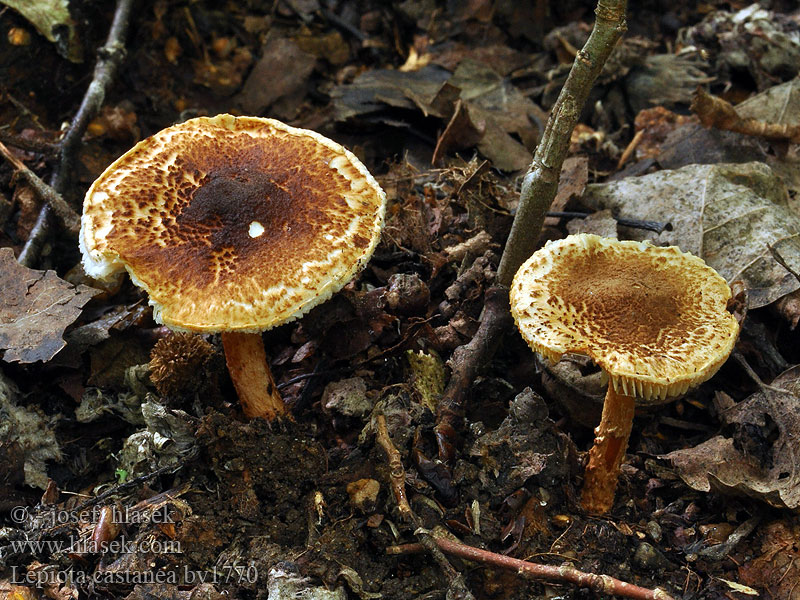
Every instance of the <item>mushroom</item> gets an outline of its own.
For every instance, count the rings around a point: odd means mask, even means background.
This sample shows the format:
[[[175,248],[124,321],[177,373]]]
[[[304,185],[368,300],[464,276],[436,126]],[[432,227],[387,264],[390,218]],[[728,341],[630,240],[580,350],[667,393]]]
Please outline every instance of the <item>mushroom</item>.
[[[227,365],[246,416],[272,418],[287,412],[267,363],[261,332],[296,319],[340,290],[368,261],[378,241],[385,211],[385,194],[361,162],[342,146],[312,131],[294,128],[273,119],[224,115],[196,118],[163,130],[139,143],[108,167],[86,192],[79,242],[87,275],[104,281],[128,272],[133,282],[148,293],[155,320],[176,331],[221,333]]]
[[[739,329],[736,319],[725,309],[732,292],[723,278],[699,258],[673,247],[657,247],[648,242],[620,241],[583,233],[547,244],[522,265],[515,276],[510,291],[511,312],[525,341],[555,364],[566,352],[588,355],[609,377],[601,419],[586,469],[581,504],[590,513],[605,513],[611,508],[621,464],[631,430],[635,405],[661,404],[712,377],[732,351]]]

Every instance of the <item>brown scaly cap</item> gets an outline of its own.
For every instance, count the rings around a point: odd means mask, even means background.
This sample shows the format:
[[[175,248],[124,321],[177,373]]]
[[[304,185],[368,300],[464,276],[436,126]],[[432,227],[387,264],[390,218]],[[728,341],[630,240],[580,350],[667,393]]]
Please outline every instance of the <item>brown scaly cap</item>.
[[[259,332],[297,318],[338,291],[367,263],[378,241],[385,211],[385,193],[353,153],[315,132],[294,128],[272,119],[220,115],[193,119],[164,130],[141,142],[107,168],[88,190],[84,203],[80,241],[86,273],[104,280],[127,270],[134,282],[148,292],[156,320],[175,329],[211,332],[230,331]]]
[[[682,393],[711,377],[731,354],[739,329],[736,319],[725,309],[731,293],[726,281],[699,258],[673,247],[656,247],[648,242],[620,241],[581,233],[547,244],[524,263],[515,276],[510,290],[511,310],[522,336],[532,348],[556,363],[567,352],[586,354],[606,371],[616,392],[637,397],[643,403],[655,404]]]

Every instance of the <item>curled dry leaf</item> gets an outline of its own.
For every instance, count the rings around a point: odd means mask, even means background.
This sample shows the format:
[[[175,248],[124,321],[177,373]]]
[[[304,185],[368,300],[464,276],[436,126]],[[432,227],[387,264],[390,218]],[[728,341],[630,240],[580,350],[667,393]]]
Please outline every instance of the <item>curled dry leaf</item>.
[[[476,146],[481,154],[492,161],[493,166],[501,170],[514,171],[526,168],[530,163],[532,155],[529,149],[535,147],[547,118],[546,114],[505,77],[486,64],[465,57],[452,72],[431,64],[414,71],[391,69],[370,70],[360,74],[352,83],[338,86],[331,91],[336,121],[382,122],[391,126],[402,126],[409,110],[442,119],[446,127],[438,141],[434,163],[444,157],[446,153]]]
[[[800,142],[800,127],[796,124],[779,123],[742,116],[731,104],[722,98],[710,94],[698,87],[692,101],[691,109],[700,119],[703,125],[707,127],[713,127],[777,141],[783,140],[795,143]]]
[[[48,361],[67,344],[62,337],[66,327],[76,320],[85,304],[100,291],[83,285],[74,286],[61,279],[52,271],[39,271],[30,269],[18,264],[11,248],[1,248],[0,253],[0,349],[6,350],[2,358],[7,362],[31,363],[38,361]]]
[[[794,366],[777,377],[770,386],[723,412],[721,416],[727,426],[722,431],[730,433],[730,437],[717,436],[693,448],[675,451],[665,455],[683,480],[695,490],[749,495],[777,507],[794,509],[800,506],[800,449],[796,442],[800,433],[800,415],[796,409],[800,393],[800,366]],[[775,388],[785,390],[779,393]]]
[[[761,162],[739,164],[691,165],[675,170],[667,170],[639,177],[630,177],[612,183],[587,186],[584,201],[595,209],[611,209],[613,213],[630,218],[671,222],[673,229],[659,234],[642,230],[628,230],[625,237],[638,240],[647,239],[658,245],[673,245],[702,258],[730,283],[741,279],[748,290],[748,308],[757,308],[768,304],[800,287],[800,218],[789,209],[786,189],[781,181],[769,167]]]

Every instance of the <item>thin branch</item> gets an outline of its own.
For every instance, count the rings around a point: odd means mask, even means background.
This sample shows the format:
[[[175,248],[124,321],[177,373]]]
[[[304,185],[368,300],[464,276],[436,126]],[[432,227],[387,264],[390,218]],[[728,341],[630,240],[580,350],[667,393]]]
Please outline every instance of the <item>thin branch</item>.
[[[382,413],[376,416],[376,440],[387,456],[387,460],[390,470],[390,478],[394,495],[397,503],[399,512],[406,522],[413,518],[413,512],[408,501],[405,488],[405,473],[400,454],[389,437],[385,416]]]
[[[76,506],[73,510],[77,513],[82,511],[103,501],[112,496],[121,495],[138,488],[141,484],[150,483],[159,476],[176,473],[194,460],[199,455],[199,450],[195,445],[175,463],[164,466],[142,475],[119,484],[114,485],[107,489],[102,493],[88,499]]]
[[[556,194],[561,168],[568,151],[571,134],[576,124],[593,85],[603,66],[627,28],[625,17],[627,0],[599,0],[595,11],[596,19],[592,32],[583,49],[577,54],[569,75],[553,108],[529,169],[523,180],[520,201],[498,270],[498,282],[502,285],[509,286],[516,272],[524,261],[533,253],[545,216]]]
[[[23,137],[22,135],[12,133],[4,130],[0,130],[0,141],[9,146],[12,146],[26,151],[39,153],[51,157],[56,154],[58,148],[58,144],[44,141],[34,138]]]
[[[567,565],[555,566],[533,563],[484,550],[442,537],[434,536],[435,543],[444,552],[468,560],[516,571],[522,578],[530,580],[544,580],[562,583],[569,583],[603,594],[613,595],[636,600],[674,600],[674,597],[661,588],[649,589],[625,582],[607,575],[600,575],[584,572]],[[419,543],[386,547],[387,554],[398,554],[419,553],[425,551]]]
[[[438,448],[439,458],[449,464],[455,456],[454,440],[456,433],[461,427],[464,400],[480,369],[490,360],[500,342],[503,331],[513,323],[509,310],[509,292],[507,287],[494,285],[486,290],[483,314],[479,328],[473,337],[468,343],[457,348],[448,362],[452,374],[437,407],[437,419],[435,429],[435,437]]]
[[[16,169],[16,173],[24,179],[55,214],[63,228],[71,234],[77,236],[80,226],[80,217],[67,203],[60,194],[42,180],[14,155],[10,151],[4,144],[0,141],[0,154]]]
[[[416,536],[420,543],[420,547],[429,553],[448,578],[448,589],[447,598],[463,600],[474,600],[473,596],[466,586],[463,577],[450,563],[444,555],[429,531],[421,527],[421,523],[408,502],[405,486],[405,472],[400,454],[389,436],[384,414],[378,414],[375,419],[376,433],[376,440],[386,454],[390,469],[390,476],[393,492],[401,515],[405,522],[414,527]]]
[[[625,13],[628,0],[598,0],[594,28],[583,49],[578,52],[569,75],[553,108],[529,169],[523,181],[519,204],[498,270],[496,285],[487,290],[485,307],[478,331],[469,343],[456,349],[449,363],[452,374],[438,407],[435,431],[440,459],[447,461],[451,457],[454,432],[460,428],[465,396],[479,368],[491,359],[503,331],[511,322],[508,304],[508,289],[517,270],[534,251],[546,214],[556,194],[561,168],[568,151],[570,138],[591,89],[605,62],[626,30]]]
[[[104,102],[106,94],[125,55],[124,41],[128,27],[133,0],[118,0],[113,20],[106,43],[98,51],[98,59],[92,80],[84,96],[78,111],[60,143],[60,163],[50,179],[50,186],[59,194],[63,194],[68,184],[76,149],[90,121],[96,114]],[[18,258],[21,264],[31,267],[36,263],[50,231],[50,204],[45,204],[39,214],[37,220]]]

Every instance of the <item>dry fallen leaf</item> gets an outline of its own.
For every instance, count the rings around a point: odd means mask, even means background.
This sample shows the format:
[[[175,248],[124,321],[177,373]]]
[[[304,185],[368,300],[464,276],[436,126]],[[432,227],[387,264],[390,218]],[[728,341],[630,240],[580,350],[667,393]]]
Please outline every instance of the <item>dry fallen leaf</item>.
[[[441,118],[450,123],[440,139],[435,158],[437,162],[449,150],[459,150],[477,145],[479,152],[491,161],[494,167],[506,171],[517,171],[528,167],[532,158],[530,149],[535,147],[548,116],[505,77],[480,61],[465,58],[458,65],[452,74],[436,65],[429,64],[415,71],[379,69],[361,73],[352,83],[337,86],[332,93],[336,121],[378,122],[396,126],[407,122],[407,116],[400,109],[421,111],[423,115]]]
[[[235,100],[247,114],[260,114],[281,98],[291,97],[305,86],[316,62],[316,58],[305,52],[292,40],[283,38],[273,38],[268,41],[263,48],[261,56],[252,68]]]
[[[1,248],[0,253],[0,349],[6,350],[2,358],[7,362],[29,363],[49,360],[67,344],[62,337],[66,327],[76,320],[85,304],[100,291],[83,285],[75,286],[61,279],[52,271],[36,271],[18,264],[11,248]]]
[[[800,449],[796,442],[800,434],[800,415],[796,409],[800,396],[800,366],[795,366],[782,373],[772,382],[771,387],[786,390],[781,392],[766,388],[722,413],[721,417],[726,425],[722,430],[730,436],[717,436],[693,448],[675,451],[666,455],[679,475],[690,487],[702,491],[714,491],[748,495],[777,507],[794,509],[800,506]]]
[[[800,125],[800,80],[794,79],[785,83],[774,86],[736,105],[736,112],[742,117],[767,121],[789,127]]]
[[[795,79],[773,87],[736,105],[736,111],[742,117],[762,120],[790,127],[800,128],[800,79]],[[767,155],[766,162],[783,180],[785,184],[794,197],[794,210],[797,214],[800,195],[800,159],[795,152],[778,151]]]
[[[739,569],[740,580],[745,584],[762,588],[768,598],[778,598],[788,600],[800,600],[800,551],[796,542],[800,537],[800,525],[789,519],[769,522],[762,530],[761,535],[762,542],[760,555],[742,565]]]
[[[788,195],[782,182],[766,164],[754,162],[742,164],[691,165],[679,169],[662,171],[639,177],[630,177],[612,183],[587,186],[583,201],[595,209],[611,209],[614,214],[629,218],[670,222],[673,229],[659,234],[642,230],[628,230],[625,236],[636,240],[649,239],[658,245],[675,245],[686,251],[701,257],[730,283],[741,279],[748,289],[748,308],[757,308],[768,304],[800,287],[800,218],[788,208]]]

